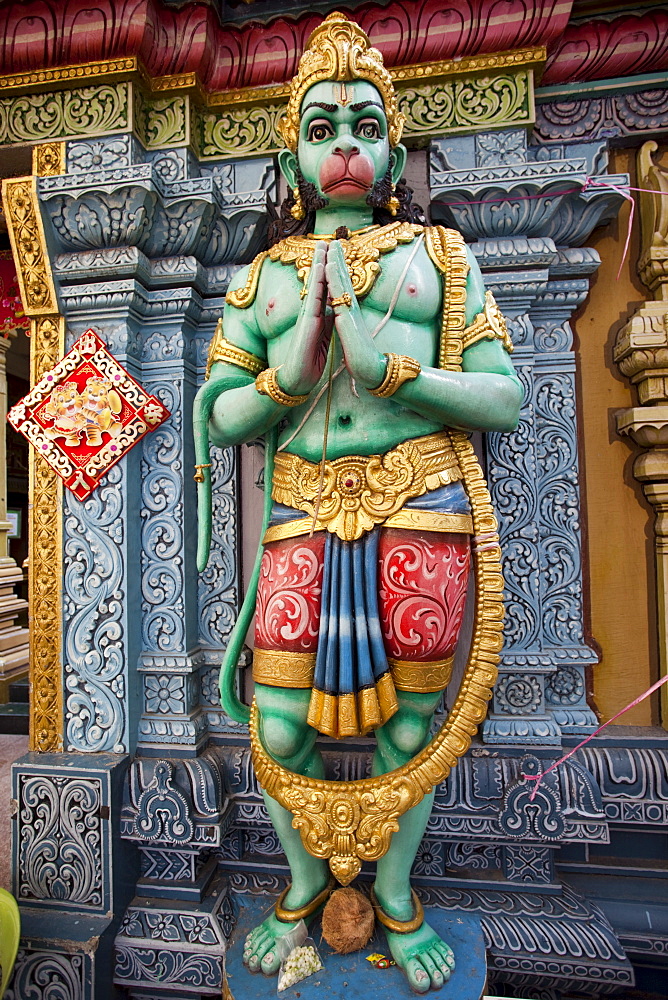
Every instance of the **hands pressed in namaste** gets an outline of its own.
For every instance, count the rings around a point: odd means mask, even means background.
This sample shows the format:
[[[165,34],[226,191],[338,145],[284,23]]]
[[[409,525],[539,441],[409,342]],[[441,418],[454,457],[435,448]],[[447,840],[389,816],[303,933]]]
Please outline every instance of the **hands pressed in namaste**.
[[[369,388],[379,385],[385,376],[386,359],[376,348],[368,330],[355,295],[341,246],[339,241],[317,241],[307,285],[307,289],[295,327],[293,349],[281,366],[279,381],[282,389],[292,395],[310,392],[322,376],[330,343],[333,321],[341,342],[345,364],[352,378],[364,387]]]

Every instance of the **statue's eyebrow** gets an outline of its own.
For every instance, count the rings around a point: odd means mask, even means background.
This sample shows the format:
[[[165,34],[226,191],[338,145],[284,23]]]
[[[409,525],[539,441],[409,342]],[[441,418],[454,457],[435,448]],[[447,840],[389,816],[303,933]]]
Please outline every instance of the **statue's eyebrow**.
[[[372,101],[363,101],[351,105],[350,110],[354,112],[362,111],[366,108],[371,107],[377,108],[380,110],[385,110],[382,106]]]
[[[317,108],[325,111],[329,113],[335,113],[337,109],[337,105],[319,102],[310,102],[302,111],[302,115],[308,110],[312,108]]]

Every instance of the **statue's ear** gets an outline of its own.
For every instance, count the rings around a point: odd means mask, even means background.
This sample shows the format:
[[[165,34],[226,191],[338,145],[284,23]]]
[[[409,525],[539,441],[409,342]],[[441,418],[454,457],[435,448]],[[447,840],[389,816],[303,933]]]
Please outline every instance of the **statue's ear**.
[[[297,158],[295,154],[289,150],[283,148],[278,155],[278,161],[280,169],[288,184],[291,189],[295,187],[297,183]]]
[[[402,177],[404,173],[407,160],[407,148],[402,144],[398,144],[392,151],[390,155],[390,161],[392,176],[392,181],[395,185]]]

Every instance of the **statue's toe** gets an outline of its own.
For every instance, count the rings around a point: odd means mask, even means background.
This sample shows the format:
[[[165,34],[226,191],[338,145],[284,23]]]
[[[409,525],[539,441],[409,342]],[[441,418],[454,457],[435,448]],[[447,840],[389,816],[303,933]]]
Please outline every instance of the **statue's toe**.
[[[407,962],[405,969],[406,976],[411,987],[416,993],[421,994],[428,992],[431,986],[431,979],[420,958],[416,956]]]
[[[446,969],[448,974],[444,977],[447,979],[455,967],[455,960],[453,950],[443,941],[438,941],[438,950],[441,960],[441,968],[445,975]]]
[[[440,988],[444,983],[444,977],[439,967],[440,963],[440,956],[434,946],[420,955],[421,960],[425,968],[429,975],[430,981],[430,986],[435,989]]]
[[[278,971],[280,964],[280,960],[274,949],[272,947],[264,956],[261,963],[261,970],[266,975],[273,975]]]

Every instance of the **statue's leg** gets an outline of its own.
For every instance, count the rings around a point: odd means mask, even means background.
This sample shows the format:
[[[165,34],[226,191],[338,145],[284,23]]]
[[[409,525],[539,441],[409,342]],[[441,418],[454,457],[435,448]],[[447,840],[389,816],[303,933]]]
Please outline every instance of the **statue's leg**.
[[[394,834],[387,854],[378,861],[375,888],[376,897],[386,915],[402,921],[410,920],[414,915],[410,882],[411,868],[431,812],[434,796],[433,792],[401,818],[399,831]],[[398,692],[399,711],[377,733],[377,748],[374,760],[374,774],[386,773],[406,763],[427,744],[432,716],[440,699],[440,693],[420,693]],[[385,928],[389,947],[394,959],[403,970],[412,988],[419,993],[425,993],[431,988],[439,988],[449,978],[454,965],[453,951],[425,921],[417,931],[410,933],[394,933]]]
[[[260,715],[260,737],[264,747],[277,761],[290,770],[316,778],[324,775],[321,754],[315,747],[316,731],[306,723],[311,690],[279,688],[256,683],[255,695]],[[327,863],[311,856],[303,847],[299,832],[292,827],[292,814],[263,791],[264,800],[272,822],[287,858],[291,873],[292,884],[282,906],[288,909],[296,909],[306,905],[325,888],[329,879]],[[252,972],[261,971],[268,975],[276,973],[280,963],[275,946],[275,940],[293,928],[294,924],[280,921],[273,912],[247,936],[243,959]]]

